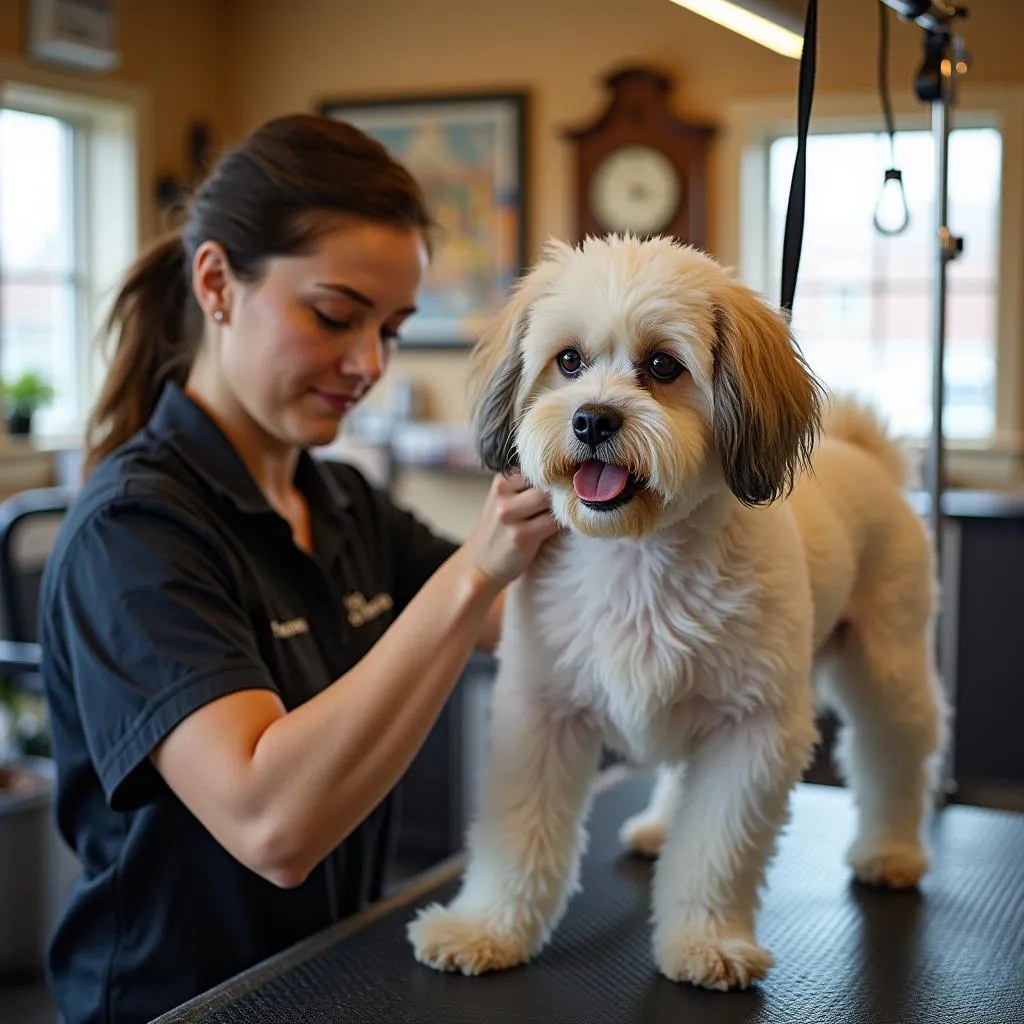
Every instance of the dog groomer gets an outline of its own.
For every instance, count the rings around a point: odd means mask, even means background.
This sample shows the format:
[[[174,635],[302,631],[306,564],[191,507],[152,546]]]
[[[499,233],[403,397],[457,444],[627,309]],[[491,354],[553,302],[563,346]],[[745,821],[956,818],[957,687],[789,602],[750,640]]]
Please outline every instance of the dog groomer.
[[[394,786],[424,742],[474,647],[489,649],[498,637],[502,589],[526,568],[556,527],[545,497],[515,477],[495,479],[472,535],[460,548],[440,538],[349,469],[314,461],[307,449],[332,442],[345,415],[381,376],[404,320],[412,314],[428,257],[429,218],[415,180],[377,143],[337,120],[301,115],[268,122],[225,158],[194,196],[184,229],[146,252],[128,274],[111,310],[117,349],[88,427],[85,483],[46,567],[39,629],[57,765],[57,824],[83,867],[51,942],[47,960],[51,986],[64,1024],[141,1024],[357,909],[380,883],[379,838]]]

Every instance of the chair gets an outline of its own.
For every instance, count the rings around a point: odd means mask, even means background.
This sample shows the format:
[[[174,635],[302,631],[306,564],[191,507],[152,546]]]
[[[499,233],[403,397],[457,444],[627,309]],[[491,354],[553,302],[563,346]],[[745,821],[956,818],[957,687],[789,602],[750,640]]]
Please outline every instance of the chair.
[[[37,610],[42,574],[62,521],[77,491],[72,485],[31,489],[19,492],[0,502],[0,638],[15,644],[35,644],[37,640]]]

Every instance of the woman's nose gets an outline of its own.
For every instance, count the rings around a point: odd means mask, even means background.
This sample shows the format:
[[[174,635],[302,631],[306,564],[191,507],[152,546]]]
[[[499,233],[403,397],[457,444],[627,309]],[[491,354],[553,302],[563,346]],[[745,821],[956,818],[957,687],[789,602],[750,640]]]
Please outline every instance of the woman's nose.
[[[382,374],[384,362],[382,341],[378,330],[368,327],[360,332],[353,345],[342,360],[342,370],[347,373],[360,375],[376,379]]]

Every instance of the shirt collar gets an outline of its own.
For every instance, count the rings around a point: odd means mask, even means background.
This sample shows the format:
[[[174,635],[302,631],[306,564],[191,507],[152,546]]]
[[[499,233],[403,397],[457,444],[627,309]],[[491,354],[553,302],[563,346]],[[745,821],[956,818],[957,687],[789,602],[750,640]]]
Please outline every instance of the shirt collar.
[[[214,492],[243,512],[254,514],[272,512],[272,508],[234,447],[214,420],[174,382],[168,382],[163,389],[149,422],[150,432],[177,450]],[[351,498],[334,475],[307,451],[302,450],[294,479],[312,507],[326,511],[339,511],[351,505]]]

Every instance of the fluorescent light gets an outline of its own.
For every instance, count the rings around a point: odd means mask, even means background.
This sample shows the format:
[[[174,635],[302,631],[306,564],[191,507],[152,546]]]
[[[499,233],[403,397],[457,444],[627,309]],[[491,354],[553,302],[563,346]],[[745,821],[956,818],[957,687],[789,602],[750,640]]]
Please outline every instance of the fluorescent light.
[[[676,4],[717,24],[787,57],[799,59],[802,53],[803,43],[803,33],[785,26],[782,21],[793,22],[781,12],[773,17],[767,16],[768,4],[733,0],[671,0]],[[765,15],[755,12],[765,10]]]

